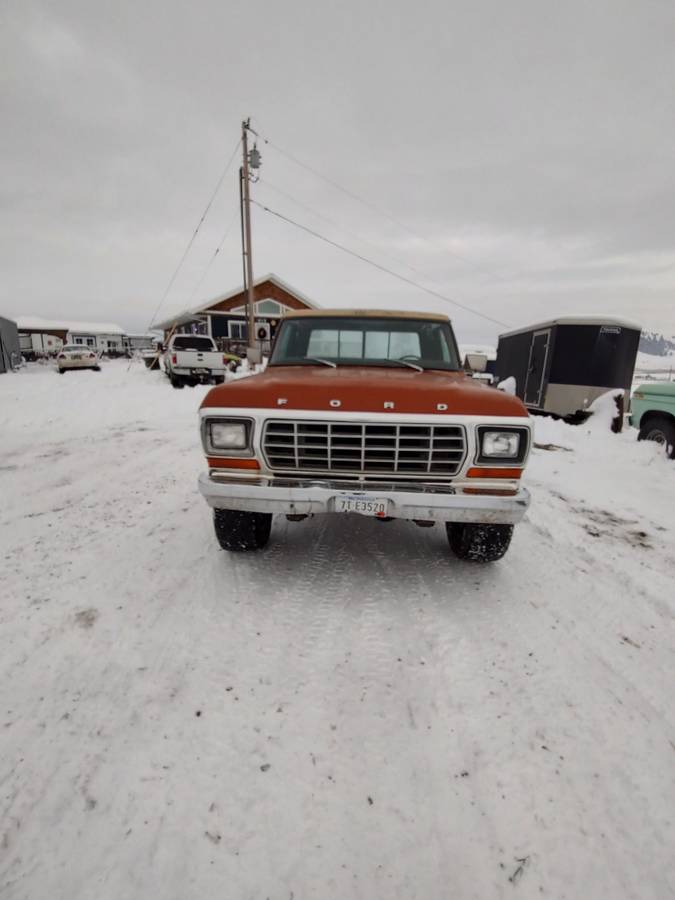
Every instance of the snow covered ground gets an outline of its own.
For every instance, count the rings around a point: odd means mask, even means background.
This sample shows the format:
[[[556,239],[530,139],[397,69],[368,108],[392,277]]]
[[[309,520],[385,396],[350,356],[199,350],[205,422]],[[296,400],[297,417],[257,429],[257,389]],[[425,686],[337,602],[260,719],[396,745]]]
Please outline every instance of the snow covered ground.
[[[630,432],[615,437],[593,422],[577,429],[542,419],[527,478],[534,502],[504,561],[484,568],[451,558],[443,530],[350,517],[275,523],[270,547],[258,555],[228,555],[219,549],[195,481],[202,465],[195,410],[206,389],[173,391],[161,374],[119,362],[61,377],[40,365],[0,377],[0,896],[5,900],[191,900],[195,898],[363,898],[557,898],[667,898],[675,892],[673,861],[675,801],[674,611],[675,466]]]
[[[645,375],[659,376],[670,379],[675,373],[675,357],[672,353],[664,356],[658,356],[638,351],[635,366],[635,380]]]

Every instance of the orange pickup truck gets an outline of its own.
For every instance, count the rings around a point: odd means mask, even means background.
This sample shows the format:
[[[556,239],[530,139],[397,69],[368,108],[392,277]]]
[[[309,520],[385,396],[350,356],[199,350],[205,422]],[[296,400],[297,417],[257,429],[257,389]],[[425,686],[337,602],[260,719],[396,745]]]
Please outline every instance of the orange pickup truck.
[[[213,388],[200,406],[201,436],[209,468],[199,479],[199,489],[214,511],[214,529],[221,547],[232,552],[260,549],[269,541],[273,514],[283,514],[292,521],[323,513],[356,513],[384,520],[407,519],[423,527],[444,522],[452,551],[462,559],[486,562],[502,558],[510,543],[514,524],[523,519],[530,497],[520,480],[530,450],[531,430],[527,410],[518,398],[470,379],[461,369],[456,341],[449,318],[435,314],[355,310],[308,310],[288,314],[280,326],[267,368],[262,373]]]

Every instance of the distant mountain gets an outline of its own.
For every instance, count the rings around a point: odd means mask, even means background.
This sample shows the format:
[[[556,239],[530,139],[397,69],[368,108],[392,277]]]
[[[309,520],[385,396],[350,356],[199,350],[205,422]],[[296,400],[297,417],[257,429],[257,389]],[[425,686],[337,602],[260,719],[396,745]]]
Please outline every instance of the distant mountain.
[[[675,335],[670,338],[666,338],[663,334],[658,334],[654,332],[642,332],[639,344],[639,351],[643,353],[655,356],[667,356],[675,354]]]

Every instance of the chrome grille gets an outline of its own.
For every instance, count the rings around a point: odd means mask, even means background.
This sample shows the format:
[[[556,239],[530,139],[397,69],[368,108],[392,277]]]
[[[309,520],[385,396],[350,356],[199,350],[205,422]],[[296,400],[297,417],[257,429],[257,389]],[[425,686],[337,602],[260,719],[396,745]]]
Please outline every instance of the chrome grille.
[[[336,473],[346,472],[366,475],[453,476],[459,471],[466,452],[465,432],[461,426],[396,423],[370,423],[280,419],[267,421],[264,426],[262,446],[266,462],[270,469],[277,471]]]

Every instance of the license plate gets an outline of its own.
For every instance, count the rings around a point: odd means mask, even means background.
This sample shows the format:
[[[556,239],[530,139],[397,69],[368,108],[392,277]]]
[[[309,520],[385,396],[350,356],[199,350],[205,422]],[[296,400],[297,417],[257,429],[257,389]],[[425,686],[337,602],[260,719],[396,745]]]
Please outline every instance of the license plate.
[[[81,355],[76,354],[72,356],[73,361],[74,360],[79,360],[82,358]]]
[[[384,517],[388,515],[389,500],[386,498],[378,498],[366,497],[358,495],[340,495],[335,498],[335,508],[336,512],[352,512],[368,516]]]
[[[210,371],[206,368],[194,368],[193,370],[194,374],[208,374],[209,372]]]

